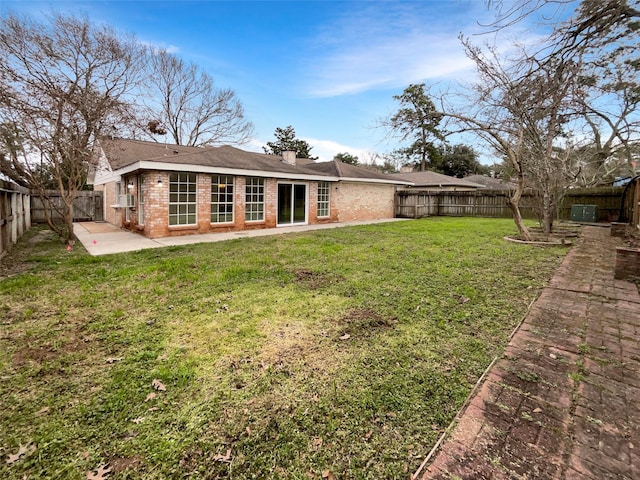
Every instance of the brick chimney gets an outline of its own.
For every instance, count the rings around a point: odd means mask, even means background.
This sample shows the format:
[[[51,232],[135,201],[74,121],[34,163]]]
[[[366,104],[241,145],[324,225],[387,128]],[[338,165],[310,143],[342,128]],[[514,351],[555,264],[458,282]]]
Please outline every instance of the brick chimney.
[[[284,162],[288,164],[295,165],[296,163],[296,152],[294,151],[282,151],[283,162]]]

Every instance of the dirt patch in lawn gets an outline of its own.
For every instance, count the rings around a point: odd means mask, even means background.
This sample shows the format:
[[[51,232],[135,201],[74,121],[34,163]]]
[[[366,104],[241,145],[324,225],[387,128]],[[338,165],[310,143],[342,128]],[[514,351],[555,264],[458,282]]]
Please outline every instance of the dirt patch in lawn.
[[[23,346],[18,346],[22,332],[21,329],[15,332],[19,334],[13,337],[10,335],[5,338],[18,347],[11,356],[13,366],[17,368],[32,363],[40,365],[45,362],[52,361],[64,355],[85,351],[91,343],[91,337],[83,338],[79,329],[71,326],[71,330],[60,332],[55,345],[44,343],[43,345],[35,346],[31,343]]]
[[[365,335],[373,333],[382,329],[389,329],[394,327],[397,323],[397,319],[384,317],[378,313],[366,308],[357,308],[351,310],[341,318],[338,321],[342,335],[348,334],[352,335],[354,334]]]
[[[137,455],[132,457],[116,457],[112,458],[109,462],[109,466],[111,470],[111,473],[115,474],[123,472],[130,469],[135,471],[143,463],[143,459]]]
[[[15,367],[20,367],[30,362],[41,364],[46,361],[53,360],[59,356],[58,352],[47,347],[43,346],[44,347],[24,347],[17,350],[12,357],[12,365]]]
[[[273,368],[277,370],[287,370],[291,368],[296,369],[306,367],[304,366],[322,369],[330,369],[333,362],[330,358],[322,358],[326,356],[321,353],[321,349],[317,342],[310,338],[309,333],[294,325],[286,325],[272,332],[269,339],[264,345],[258,359],[258,365],[263,369]]]
[[[322,288],[326,286],[344,280],[338,276],[320,272],[316,272],[306,269],[297,269],[293,272],[297,283],[302,285],[309,289],[314,290]]]
[[[41,244],[56,241],[57,235],[53,232],[41,226],[35,226],[24,235],[20,242],[16,245],[0,259],[0,280],[14,276],[29,271],[36,263],[29,260],[32,254],[38,251]]]

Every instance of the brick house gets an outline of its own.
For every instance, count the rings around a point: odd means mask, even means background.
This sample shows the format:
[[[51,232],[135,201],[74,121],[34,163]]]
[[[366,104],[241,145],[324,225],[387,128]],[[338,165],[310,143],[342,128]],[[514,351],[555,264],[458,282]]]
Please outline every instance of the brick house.
[[[337,161],[315,163],[307,159],[295,159],[295,152],[284,152],[283,157],[244,151],[230,146],[214,147],[190,147],[135,140],[112,139],[101,141],[98,151],[99,158],[93,183],[95,191],[103,191],[104,217],[108,222],[153,238],[189,234],[233,231],[301,224],[315,224],[393,218],[395,187],[408,182]]]

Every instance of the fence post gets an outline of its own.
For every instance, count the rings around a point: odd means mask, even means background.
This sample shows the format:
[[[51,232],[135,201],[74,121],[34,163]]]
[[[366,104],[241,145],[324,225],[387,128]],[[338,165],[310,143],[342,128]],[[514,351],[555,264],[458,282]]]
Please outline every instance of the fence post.
[[[0,180],[0,257],[2,257],[18,240],[26,231],[30,226],[30,219],[29,208],[24,207],[29,203],[29,191],[25,188],[9,182]]]

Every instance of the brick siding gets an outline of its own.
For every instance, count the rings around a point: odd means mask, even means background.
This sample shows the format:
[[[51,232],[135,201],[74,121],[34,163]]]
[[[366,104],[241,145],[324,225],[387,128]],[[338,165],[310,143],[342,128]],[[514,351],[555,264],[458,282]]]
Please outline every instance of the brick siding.
[[[129,221],[125,221],[124,209],[110,207],[117,203],[115,182],[102,186],[105,197],[105,219],[109,222],[133,231],[139,232],[150,238],[184,235],[200,233],[212,233],[277,227],[277,207],[278,183],[288,183],[288,181],[271,178],[264,178],[264,188],[265,200],[263,220],[247,222],[245,218],[245,199],[246,177],[234,176],[234,221],[229,223],[211,223],[211,174],[196,174],[197,194],[197,223],[193,225],[169,226],[169,172],[154,171],[144,173],[142,189],[144,194],[144,223],[139,225],[138,208],[138,185],[137,176],[131,175],[122,178],[122,194],[129,193],[135,196],[135,206],[129,209]],[[329,217],[318,217],[317,212],[318,181],[290,181],[307,185],[307,216],[308,224],[315,224],[391,218],[394,214],[394,186],[351,182],[330,182],[330,200]]]
[[[622,280],[633,281],[640,281],[640,249],[636,248],[618,247],[616,249],[616,261],[614,278]]]
[[[340,182],[336,185],[333,185],[331,195],[337,197],[338,222],[346,222],[362,220],[376,220],[394,217],[394,207],[395,189],[394,185],[384,184],[373,184],[349,182]]]

